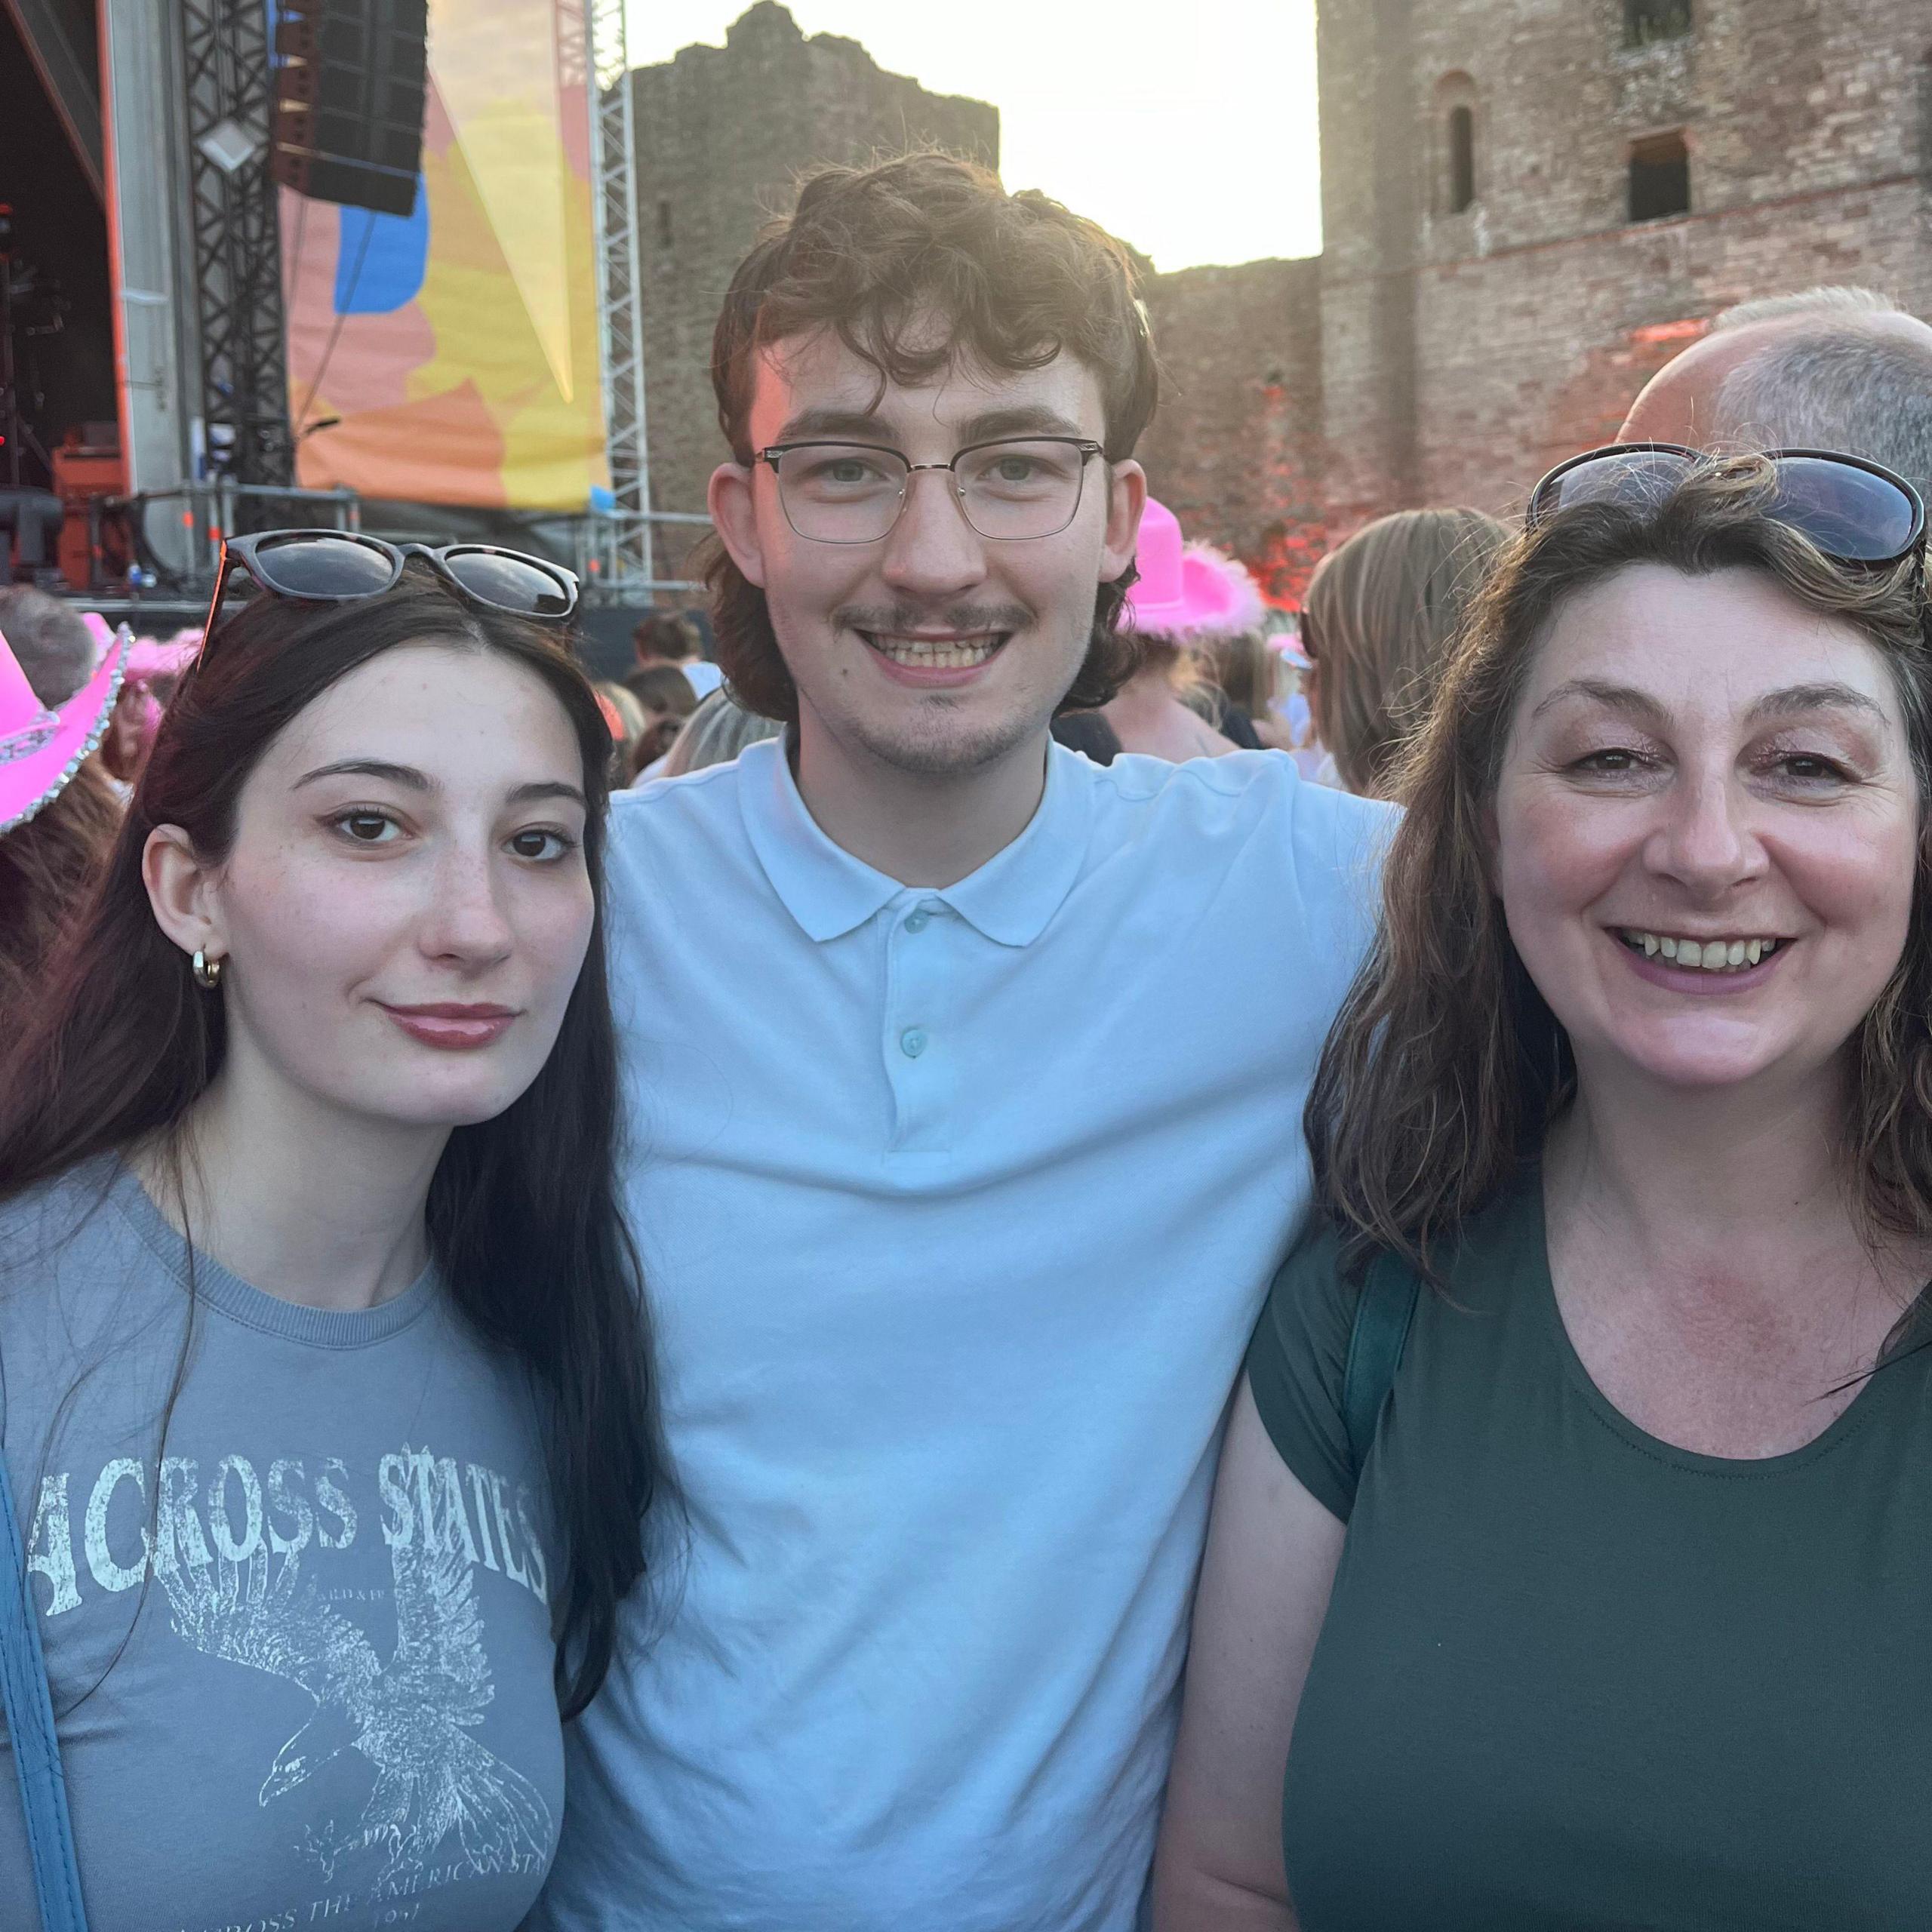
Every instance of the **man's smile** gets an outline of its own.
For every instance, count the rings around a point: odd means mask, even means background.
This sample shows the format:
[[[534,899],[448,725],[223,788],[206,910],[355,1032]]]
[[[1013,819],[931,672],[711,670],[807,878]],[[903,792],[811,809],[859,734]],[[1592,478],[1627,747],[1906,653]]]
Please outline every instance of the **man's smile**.
[[[929,670],[966,670],[976,669],[989,661],[1007,642],[1011,632],[891,633],[860,630],[857,633],[872,651],[902,668]]]

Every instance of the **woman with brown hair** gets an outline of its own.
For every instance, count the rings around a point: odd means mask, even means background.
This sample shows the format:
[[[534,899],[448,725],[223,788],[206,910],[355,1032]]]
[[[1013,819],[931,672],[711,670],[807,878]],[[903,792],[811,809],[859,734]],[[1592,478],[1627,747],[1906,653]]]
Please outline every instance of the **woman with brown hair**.
[[[1706,463],[1684,451],[1595,451],[1548,478],[1483,601],[1416,748],[1383,892],[1383,931],[1330,1037],[1308,1109],[1317,1213],[1276,1280],[1251,1351],[1221,1466],[1155,1886],[1158,1927],[1438,1932],[1465,1927],[1892,1927],[1932,1922],[1932,1371],[1921,1290],[1932,1272],[1932,943],[1924,912],[1932,712],[1923,506],[1899,478],[1852,459],[1801,453]]]
[[[1356,532],[1318,565],[1307,589],[1300,631],[1300,648],[1310,664],[1303,677],[1319,739],[1334,762],[1337,782],[1361,796],[1390,796],[1401,748],[1424,716],[1458,632],[1509,532],[1497,519],[1472,508],[1407,510],[1378,518]]]

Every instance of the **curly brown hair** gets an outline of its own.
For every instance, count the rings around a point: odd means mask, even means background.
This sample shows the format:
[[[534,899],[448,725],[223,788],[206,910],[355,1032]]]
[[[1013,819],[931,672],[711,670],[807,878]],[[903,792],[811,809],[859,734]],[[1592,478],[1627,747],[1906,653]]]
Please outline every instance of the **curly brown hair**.
[[[1540,1151],[1546,1129],[1571,1098],[1575,1078],[1567,1038],[1517,955],[1493,886],[1484,823],[1497,795],[1509,733],[1535,654],[1553,616],[1566,601],[1626,566],[1654,562],[1694,577],[1733,568],[1758,572],[1807,609],[1854,626],[1883,654],[1900,697],[1920,801],[1921,832],[1909,939],[1890,981],[1852,1038],[1850,1097],[1841,1140],[1854,1200],[1869,1238],[1932,1235],[1932,928],[1924,915],[1932,866],[1924,824],[1932,795],[1932,655],[1924,558],[1874,571],[1841,567],[1768,512],[1776,478],[1766,459],[1748,456],[1700,466],[1654,511],[1598,501],[1573,506],[1515,540],[1499,560],[1407,756],[1396,789],[1407,808],[1384,868],[1381,931],[1325,1043],[1305,1117],[1319,1211],[1340,1231],[1343,1267],[1356,1278],[1378,1251],[1398,1254],[1432,1282],[1459,1226]]]
[[[1100,228],[1034,190],[1010,195],[987,168],[946,154],[930,152],[902,155],[866,168],[827,167],[804,181],[792,214],[771,225],[734,275],[714,334],[711,370],[721,429],[737,462],[752,461],[746,430],[759,353],[770,344],[831,330],[887,384],[925,382],[962,355],[992,370],[1021,371],[1044,367],[1064,351],[1093,369],[1102,387],[1106,460],[1128,458],[1155,409],[1158,382],[1152,344],[1128,251]],[[714,537],[705,540],[700,563],[712,597],[715,658],[743,704],[769,717],[795,723],[798,697],[771,624],[766,600]],[[1090,651],[1061,708],[1094,708],[1109,699],[1133,672],[1138,648],[1118,626],[1134,569],[1098,587]],[[937,335],[925,325],[932,315],[946,325]]]

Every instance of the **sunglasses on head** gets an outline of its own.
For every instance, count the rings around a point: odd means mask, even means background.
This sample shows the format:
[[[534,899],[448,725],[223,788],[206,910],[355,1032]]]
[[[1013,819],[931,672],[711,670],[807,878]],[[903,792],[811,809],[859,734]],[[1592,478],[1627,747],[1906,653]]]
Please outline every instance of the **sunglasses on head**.
[[[579,583],[573,573],[543,559],[491,546],[465,543],[434,547],[415,542],[397,545],[358,533],[322,530],[285,530],[225,539],[203,641],[213,633],[232,571],[245,571],[267,594],[295,601],[339,604],[381,596],[399,583],[408,561],[419,558],[463,599],[476,605],[538,622],[562,622],[577,609]]]
[[[1841,453],[1809,449],[1766,451],[1777,479],[1767,515],[1801,533],[1829,558],[1840,564],[1876,568],[1894,564],[1924,549],[1926,536],[1926,507],[1912,485],[1881,465]],[[1607,502],[1657,509],[1693,470],[1714,460],[1708,454],[1666,443],[1635,443],[1601,447],[1571,458],[1548,472],[1531,494],[1524,527],[1531,531],[1562,510],[1584,502]]]

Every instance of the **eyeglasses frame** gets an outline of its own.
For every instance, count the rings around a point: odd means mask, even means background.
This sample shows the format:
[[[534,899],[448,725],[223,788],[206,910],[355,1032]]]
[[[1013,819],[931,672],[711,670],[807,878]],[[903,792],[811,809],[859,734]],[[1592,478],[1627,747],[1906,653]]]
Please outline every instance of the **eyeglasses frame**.
[[[1774,463],[1788,457],[1822,460],[1868,473],[1897,488],[1904,497],[1912,513],[1912,536],[1905,545],[1892,555],[1880,558],[1849,558],[1823,552],[1843,567],[1878,570],[1888,569],[1927,549],[1927,509],[1921,494],[1909,480],[1882,464],[1844,452],[1806,447],[1795,447],[1757,452]],[[1524,531],[1538,529],[1556,509],[1539,513],[1538,503],[1550,485],[1572,470],[1620,454],[1661,454],[1685,457],[1694,465],[1724,460],[1722,455],[1667,442],[1635,442],[1601,445],[1565,460],[1546,472],[1531,490],[1525,512]]]
[[[464,601],[473,605],[541,623],[565,623],[577,613],[580,595],[580,583],[574,573],[545,558],[489,544],[462,543],[435,546],[412,541],[397,545],[361,532],[322,528],[290,528],[223,538],[222,553],[200,648],[205,652],[214,630],[232,570],[244,569],[263,592],[292,601],[336,604],[364,601],[385,595],[400,582],[408,560],[419,557]],[[260,546],[272,539],[279,543],[291,538],[322,538],[354,543],[386,558],[392,567],[389,580],[380,587],[349,592],[294,594],[281,590],[263,578],[256,557]],[[451,552],[506,557],[537,568],[555,578],[569,595],[566,609],[557,613],[520,612],[480,596],[457,579],[446,560]]]
[[[1059,534],[1071,526],[1084,500],[1084,481],[1087,463],[1096,456],[1105,457],[1105,445],[1091,439],[1047,435],[989,438],[961,448],[945,463],[913,463],[904,451],[891,446],[843,438],[811,438],[769,446],[754,452],[753,466],[769,463],[774,472],[780,503],[789,526],[802,540],[848,547],[884,541],[895,530],[909,503],[912,477],[923,471],[949,470],[954,473],[954,495],[964,521],[983,540],[997,542],[1032,541]],[[1053,530],[1020,537],[997,537],[980,530],[964,510],[964,491],[958,484],[957,464],[965,455],[1008,444],[1051,442],[1076,448],[1082,459],[1074,503],[1066,521]],[[784,497],[780,464],[783,456],[795,450],[829,448],[868,450],[896,457],[906,467],[906,475],[891,521],[878,536],[860,540],[814,537],[799,530]]]

